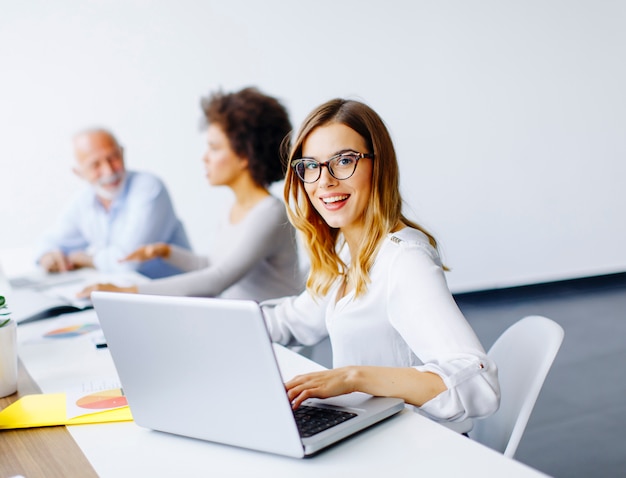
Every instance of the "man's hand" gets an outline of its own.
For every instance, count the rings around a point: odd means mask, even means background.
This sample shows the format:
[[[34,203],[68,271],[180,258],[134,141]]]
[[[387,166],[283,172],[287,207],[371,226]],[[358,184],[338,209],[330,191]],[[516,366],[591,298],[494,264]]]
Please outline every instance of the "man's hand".
[[[62,251],[58,250],[54,250],[47,253],[42,256],[39,261],[40,266],[47,272],[56,273],[61,272],[65,272],[74,269],[74,264]]]
[[[69,262],[72,264],[73,268],[94,268],[93,257],[87,253],[83,251],[76,251],[69,254],[68,257]]]

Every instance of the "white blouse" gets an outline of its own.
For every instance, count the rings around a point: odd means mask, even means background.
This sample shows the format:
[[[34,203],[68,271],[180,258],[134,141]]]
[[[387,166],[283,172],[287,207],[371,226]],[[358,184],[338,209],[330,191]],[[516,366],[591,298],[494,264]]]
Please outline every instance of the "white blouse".
[[[430,418],[445,421],[460,421],[473,417],[488,416],[498,408],[500,396],[496,366],[486,355],[480,342],[459,309],[448,288],[438,254],[423,233],[410,227],[386,236],[370,272],[371,279],[365,295],[355,299],[353,291],[336,302],[338,282],[325,297],[316,299],[306,291],[298,296],[262,304],[269,331],[273,340],[282,344],[297,343],[312,345],[329,335],[332,347],[334,367],[353,365],[369,365],[399,367],[408,367],[439,374],[448,389],[418,408]]]

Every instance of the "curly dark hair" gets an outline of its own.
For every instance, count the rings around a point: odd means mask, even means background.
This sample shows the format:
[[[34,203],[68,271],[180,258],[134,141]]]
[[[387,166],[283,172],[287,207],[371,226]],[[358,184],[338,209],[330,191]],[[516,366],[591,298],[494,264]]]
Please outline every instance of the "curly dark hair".
[[[281,158],[281,147],[289,146],[292,127],[285,107],[276,99],[260,92],[257,88],[249,87],[233,93],[214,92],[201,100],[201,105],[207,124],[216,124],[220,126],[229,140],[231,147],[235,153],[248,159],[251,176],[257,184],[267,188],[271,183],[284,179],[285,171]]]

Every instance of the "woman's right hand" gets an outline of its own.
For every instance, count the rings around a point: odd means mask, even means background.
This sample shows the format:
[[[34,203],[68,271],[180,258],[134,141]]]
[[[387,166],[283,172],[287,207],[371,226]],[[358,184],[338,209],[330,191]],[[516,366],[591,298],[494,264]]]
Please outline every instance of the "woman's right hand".
[[[131,253],[126,257],[119,262],[132,261],[139,261],[141,262],[157,258],[167,258],[170,254],[170,248],[169,244],[163,243],[156,243],[147,245],[141,247]]]

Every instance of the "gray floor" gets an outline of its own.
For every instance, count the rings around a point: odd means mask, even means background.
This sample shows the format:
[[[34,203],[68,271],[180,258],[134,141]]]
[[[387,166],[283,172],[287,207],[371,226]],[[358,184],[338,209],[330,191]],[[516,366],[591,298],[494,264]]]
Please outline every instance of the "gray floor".
[[[543,315],[557,321],[565,330],[565,339],[540,395],[516,455],[516,459],[555,477],[626,477],[626,273],[609,276],[479,293],[456,295],[457,302],[487,349],[508,326],[526,315]],[[329,366],[330,354],[328,344],[321,344],[313,350],[312,358]]]

